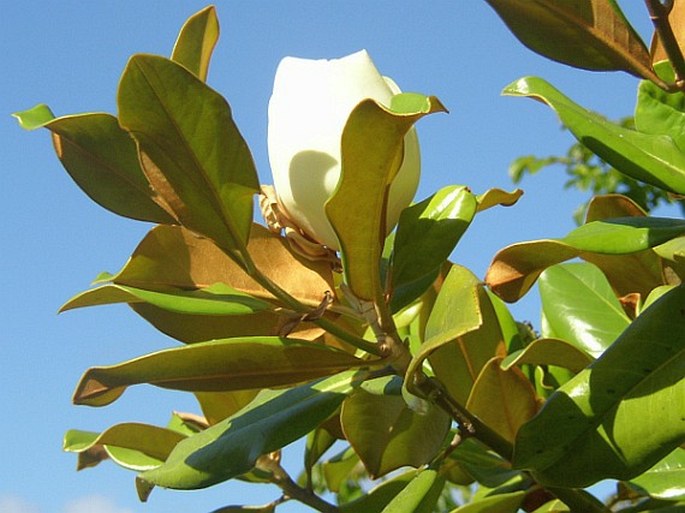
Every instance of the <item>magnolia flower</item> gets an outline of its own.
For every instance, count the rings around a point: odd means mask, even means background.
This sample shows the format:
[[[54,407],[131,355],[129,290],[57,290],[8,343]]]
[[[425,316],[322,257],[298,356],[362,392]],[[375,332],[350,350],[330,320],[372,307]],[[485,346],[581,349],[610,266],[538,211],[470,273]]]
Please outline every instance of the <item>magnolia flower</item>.
[[[391,79],[381,76],[366,51],[362,51],[334,60],[311,60],[289,57],[283,59],[277,69],[272,97],[269,103],[268,150],[278,202],[289,218],[312,239],[334,250],[339,250],[339,243],[324,210],[324,204],[334,191],[340,176],[341,138],[344,127],[351,112],[362,100],[370,98],[387,107],[394,95],[401,91]],[[405,137],[403,163],[390,188],[386,219],[388,232],[396,225],[401,211],[411,202],[417,189],[420,169],[419,146],[414,128]]]

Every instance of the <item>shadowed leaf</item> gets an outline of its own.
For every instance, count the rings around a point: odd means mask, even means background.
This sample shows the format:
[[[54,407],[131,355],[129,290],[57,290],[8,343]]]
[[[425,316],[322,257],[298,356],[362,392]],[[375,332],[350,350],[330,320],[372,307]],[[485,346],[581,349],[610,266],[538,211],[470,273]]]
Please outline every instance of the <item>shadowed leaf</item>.
[[[517,38],[530,49],[548,58],[579,68],[600,71],[625,71],[639,77],[659,80],[651,67],[651,59],[645,44],[628,22],[614,0],[583,0],[571,2],[560,0],[487,0]]]
[[[298,439],[316,427],[333,413],[354,387],[356,372],[345,372],[332,377],[292,389],[276,391],[264,391],[249,405],[235,415],[179,443],[162,466],[144,473],[140,477],[149,483],[173,489],[194,489],[203,488],[235,477],[249,471],[260,456],[279,449]]]

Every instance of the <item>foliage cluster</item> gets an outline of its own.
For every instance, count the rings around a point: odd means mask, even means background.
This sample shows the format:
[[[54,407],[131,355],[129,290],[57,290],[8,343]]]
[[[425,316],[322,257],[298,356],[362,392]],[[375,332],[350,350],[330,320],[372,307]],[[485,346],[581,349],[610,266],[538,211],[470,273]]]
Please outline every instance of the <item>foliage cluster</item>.
[[[477,196],[464,185],[449,186],[404,210],[394,233],[382,238],[389,185],[397,171],[404,136],[419,119],[444,109],[436,97],[400,93],[389,108],[367,99],[352,110],[342,136],[342,176],[325,210],[340,243],[340,259],[306,260],[282,235],[253,222],[253,199],[261,191],[250,152],[232,118],[228,102],[205,83],[219,28],[213,7],[193,15],[182,28],[170,58],[142,54],[131,57],[119,84],[117,115],[89,114],[55,117],[45,105],[16,114],[23,127],[49,129],[58,156],[75,182],[96,202],[118,215],[155,223],[118,274],[97,276],[94,287],[69,300],[61,310],[122,302],[181,345],[113,365],[88,368],[74,392],[74,403],[101,407],[118,400],[129,386],[145,383],[194,394],[203,414],[174,414],[166,427],[121,422],[100,433],[72,430],[65,435],[64,449],[77,454],[79,469],[110,460],[135,472],[139,498],[146,500],[154,487],[195,490],[233,479],[278,484],[284,494],[263,506],[226,506],[216,511],[275,511],[285,500],[297,500],[321,512],[535,512],[680,511],[685,507],[685,287],[685,220],[651,217],[633,199],[617,194],[595,196],[589,203],[584,223],[565,237],[517,243],[496,254],[484,282],[448,257],[476,215],[487,208],[515,203],[520,193],[493,189]],[[634,127],[614,124],[578,105],[541,78],[525,77],[505,87],[504,94],[537,99],[549,105],[583,146],[624,175],[672,196],[685,195],[685,65],[677,43],[685,38],[671,27],[685,27],[684,6],[647,0],[658,28],[651,54],[612,0],[487,0],[515,35],[534,51],[570,65],[591,70],[623,70],[641,78]],[[504,302],[518,301],[537,281],[544,311],[539,335],[514,321]],[[306,437],[302,476],[295,480],[280,465],[280,448]],[[607,506],[582,489],[604,479],[617,479],[617,494]]]

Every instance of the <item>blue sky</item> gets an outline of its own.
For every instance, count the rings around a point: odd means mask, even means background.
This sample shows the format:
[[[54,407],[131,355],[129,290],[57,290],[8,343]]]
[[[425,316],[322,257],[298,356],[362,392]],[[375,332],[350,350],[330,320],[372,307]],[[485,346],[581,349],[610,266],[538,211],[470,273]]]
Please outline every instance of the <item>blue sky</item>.
[[[60,304],[86,287],[100,271],[117,271],[150,226],[114,216],[91,202],[71,181],[55,157],[46,131],[22,132],[9,114],[45,101],[57,115],[96,111],[114,112],[117,81],[130,54],[141,52],[168,55],[183,20],[207,4],[194,1],[52,1],[4,2],[0,26],[0,135],[1,247],[0,412],[0,512],[5,513],[55,513],[208,512],[225,504],[241,502],[265,503],[279,495],[276,489],[238,484],[225,484],[203,492],[187,493],[155,490],[146,506],[137,503],[131,474],[109,463],[76,474],[74,456],[61,453],[61,436],[69,428],[100,430],[123,420],[164,424],[172,410],[197,411],[191,397],[140,385],[114,404],[102,410],[71,406],[70,398],[78,378],[88,366],[110,364],[174,344],[122,305],[55,314]],[[266,148],[266,111],[276,65],[285,55],[334,59],[366,47],[383,74],[393,77],[403,90],[437,95],[450,110],[450,115],[433,115],[418,124],[424,166],[419,199],[448,184],[465,184],[478,194],[492,187],[513,188],[506,172],[511,159],[524,154],[560,154],[573,142],[549,109],[528,100],[500,97],[501,88],[523,75],[542,75],[578,102],[616,119],[632,112],[637,80],[624,74],[592,74],[549,62],[521,47],[483,0],[400,1],[242,0],[217,3],[222,33],[210,70],[209,84],[228,98],[241,131],[250,145],[263,183],[271,183]],[[561,190],[565,179],[561,170],[550,170],[522,183],[526,192],[518,206],[481,213],[452,257],[481,277],[497,248],[526,239],[561,236],[573,227],[571,213],[586,196]],[[649,33],[649,22],[642,2],[629,1],[626,12],[643,34]],[[537,322],[538,310],[534,295],[512,308],[518,318]],[[300,468],[296,453],[290,451],[290,468]],[[292,504],[279,512],[303,510]]]

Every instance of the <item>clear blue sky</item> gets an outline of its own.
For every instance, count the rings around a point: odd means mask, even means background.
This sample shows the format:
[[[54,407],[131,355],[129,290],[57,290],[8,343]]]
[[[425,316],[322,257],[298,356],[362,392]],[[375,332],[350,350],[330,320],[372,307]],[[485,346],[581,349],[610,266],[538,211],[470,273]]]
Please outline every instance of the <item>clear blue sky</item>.
[[[9,113],[47,102],[57,115],[94,111],[116,112],[115,90],[127,58],[136,51],[168,55],[183,20],[207,4],[195,1],[135,1],[59,2],[24,0],[4,3],[0,20],[0,190],[2,194],[0,236],[0,370],[0,512],[5,513],[124,513],[208,512],[223,505],[244,501],[266,502],[278,496],[276,488],[228,484],[204,492],[186,493],[155,490],[146,506],[137,503],[132,474],[108,463],[76,474],[74,456],[61,453],[61,435],[69,428],[101,430],[117,422],[134,420],[164,425],[172,409],[197,411],[190,396],[142,386],[130,390],[117,403],[102,410],[70,406],[70,396],[80,375],[88,366],[110,364],[174,344],[122,305],[56,314],[58,306],[85,287],[101,271],[117,271],[150,226],[114,216],[94,204],[73,184],[55,157],[46,131],[28,133],[20,130]],[[513,80],[528,74],[542,75],[579,102],[615,118],[632,112],[637,81],[625,74],[590,74],[547,61],[521,47],[483,0],[402,1],[238,0],[217,3],[222,33],[210,71],[209,84],[229,99],[238,123],[253,152],[263,183],[271,183],[266,150],[266,111],[276,65],[285,55],[333,59],[366,47],[383,74],[393,77],[404,90],[438,95],[451,112],[422,120],[418,128],[423,156],[421,198],[447,184],[466,184],[479,193],[491,187],[512,188],[506,172],[509,162],[518,155],[561,153],[573,142],[550,110],[529,100],[499,97],[500,89]],[[515,208],[491,210],[479,216],[452,258],[482,276],[495,251],[512,241],[562,235],[572,227],[571,213],[585,196],[563,191],[564,173],[551,170],[523,183],[526,194]],[[650,28],[643,3],[632,0],[621,2],[644,35]],[[537,322],[538,310],[533,296],[513,308],[519,318]],[[297,504],[278,511],[301,511]],[[299,468],[296,458],[288,466]]]

